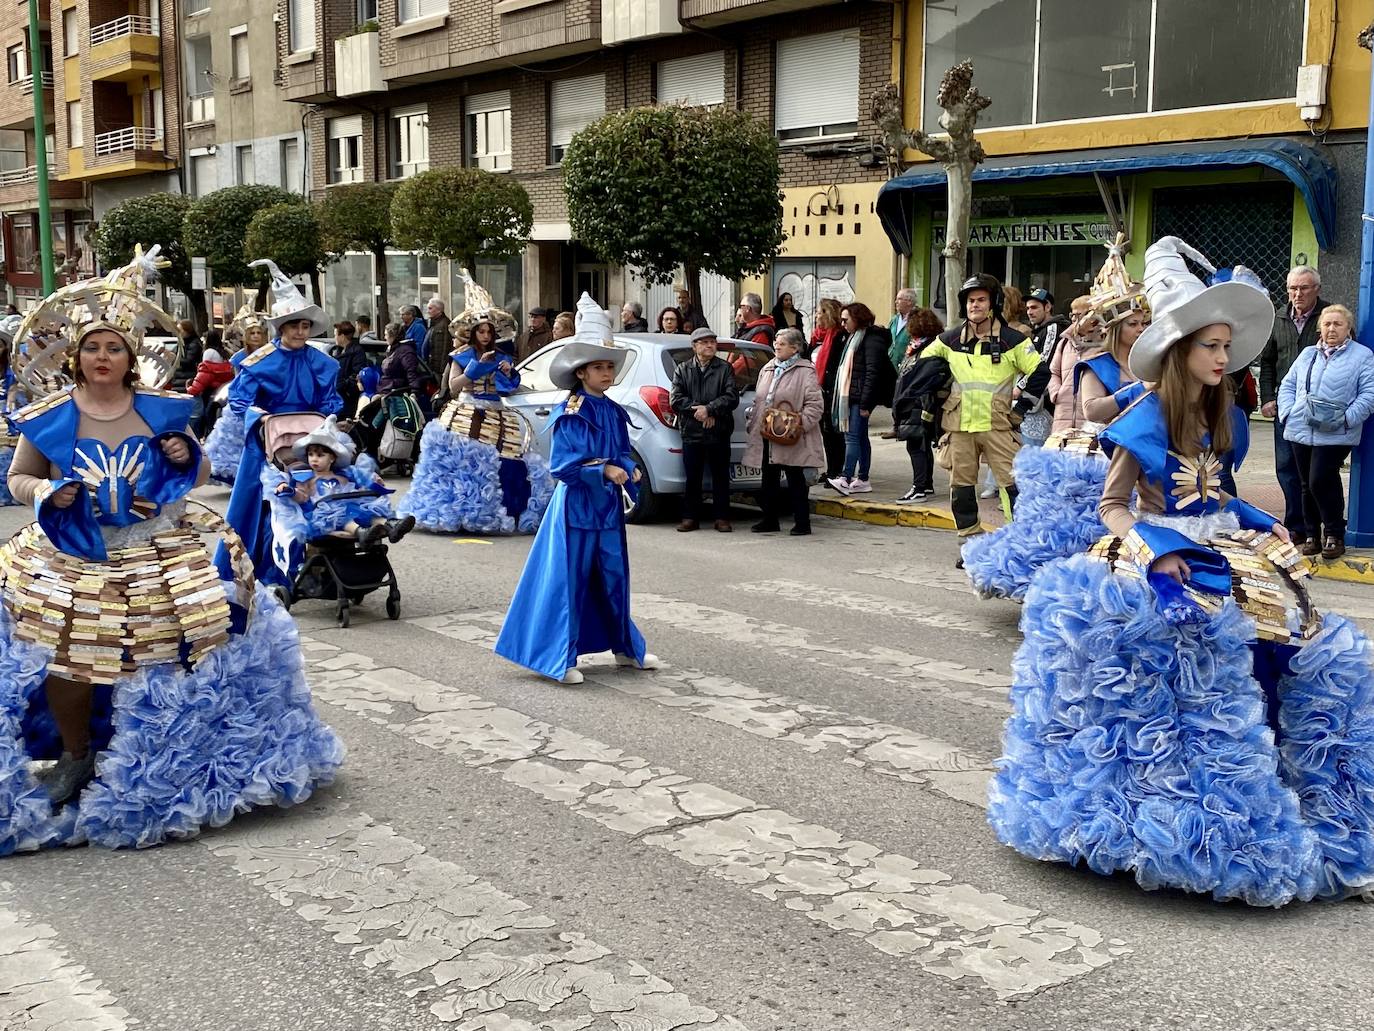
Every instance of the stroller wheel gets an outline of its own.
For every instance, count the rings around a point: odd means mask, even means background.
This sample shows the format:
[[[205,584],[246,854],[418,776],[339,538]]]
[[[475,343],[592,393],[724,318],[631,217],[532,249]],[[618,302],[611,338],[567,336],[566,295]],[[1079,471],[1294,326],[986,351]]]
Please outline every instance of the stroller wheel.
[[[351,620],[350,606],[345,602],[339,605],[337,612],[337,625],[341,628],[345,628],[349,627]]]
[[[398,620],[400,615],[400,600],[399,596],[390,597],[386,598],[385,609],[387,616],[390,620]]]
[[[277,585],[271,588],[272,593],[280,603],[284,609],[289,610],[292,602],[291,592],[287,588],[280,585]]]

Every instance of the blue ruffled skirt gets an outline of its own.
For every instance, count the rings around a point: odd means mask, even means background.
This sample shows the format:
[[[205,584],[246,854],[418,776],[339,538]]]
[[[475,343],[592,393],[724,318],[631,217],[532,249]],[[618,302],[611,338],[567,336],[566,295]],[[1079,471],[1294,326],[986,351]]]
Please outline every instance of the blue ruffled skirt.
[[[1046,447],[1022,447],[1015,458],[1013,471],[1018,493],[1013,521],[992,532],[972,537],[962,548],[963,565],[972,583],[983,597],[1022,600],[1035,572],[1051,560],[1081,553],[1107,532],[1096,513],[1103,492],[1108,463],[1105,457]]]
[[[556,485],[545,461],[537,452],[527,452],[519,459],[501,458],[496,446],[448,431],[437,419],[427,424],[423,432],[421,453],[409,491],[396,508],[400,515],[414,515],[418,527],[433,532],[464,532],[484,534],[533,534],[538,528]]]
[[[236,414],[226,404],[202,447],[211,461],[211,479],[226,485],[233,485],[244,448],[245,425],[242,415]]]
[[[1326,614],[1315,637],[1299,646],[1253,643],[1254,625],[1231,599],[1204,622],[1171,627],[1157,614],[1154,592],[1145,581],[1112,574],[1104,563],[1082,555],[1046,564],[1030,586],[1021,622],[1024,638],[1013,663],[1012,714],[1004,730],[1004,753],[990,787],[989,820],[1002,842],[1035,859],[1082,863],[1101,875],[1128,870],[1145,889],[1172,887],[1261,906],[1280,906],[1295,900],[1339,899],[1374,882],[1374,654],[1367,638],[1345,617]]]
[[[112,847],[146,847],[196,835],[202,828],[223,826],[237,814],[262,805],[291,806],[307,799],[315,788],[329,784],[344,758],[343,744],[313,710],[295,623],[271,594],[258,586],[254,613],[245,633],[208,654],[193,671],[166,664],[142,669],[111,687],[95,687],[92,748],[96,749],[96,776],[78,798],[53,814],[46,794],[31,774],[31,759],[56,758],[61,749],[43,691],[48,651],[12,636],[10,616],[0,608],[0,856],[52,845],[87,843]]]

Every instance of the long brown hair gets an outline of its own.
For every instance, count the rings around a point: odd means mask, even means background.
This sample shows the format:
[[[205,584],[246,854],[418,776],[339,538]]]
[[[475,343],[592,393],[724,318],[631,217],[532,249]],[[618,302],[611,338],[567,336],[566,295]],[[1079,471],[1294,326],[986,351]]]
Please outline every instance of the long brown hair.
[[[1223,376],[1218,386],[1204,385],[1198,402],[1194,404],[1189,398],[1190,373],[1187,368],[1188,356],[1200,329],[1172,345],[1166,353],[1160,379],[1156,389],[1164,410],[1171,449],[1184,456],[1191,457],[1201,452],[1201,433],[1210,434],[1210,452],[1219,456],[1232,448],[1231,409],[1233,404],[1231,376]]]
[[[824,329],[839,329],[840,322],[841,308],[838,301],[833,298],[823,298],[819,303],[817,314],[817,327]]]

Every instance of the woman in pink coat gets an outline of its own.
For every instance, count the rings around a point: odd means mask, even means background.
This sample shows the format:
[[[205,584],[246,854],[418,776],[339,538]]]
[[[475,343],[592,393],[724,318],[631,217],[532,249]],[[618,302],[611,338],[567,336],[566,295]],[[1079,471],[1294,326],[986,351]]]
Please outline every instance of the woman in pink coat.
[[[775,357],[759,373],[754,404],[746,416],[747,441],[743,464],[762,468],[762,497],[763,519],[751,528],[754,533],[778,532],[780,528],[778,519],[781,509],[779,491],[781,477],[785,473],[794,522],[790,535],[799,536],[811,534],[807,469],[826,467],[820,426],[824,403],[814,364],[800,355],[806,338],[797,330],[790,328],[779,332],[774,342]],[[762,435],[763,417],[767,409],[789,407],[800,415],[803,434],[795,444],[785,445],[765,440]]]

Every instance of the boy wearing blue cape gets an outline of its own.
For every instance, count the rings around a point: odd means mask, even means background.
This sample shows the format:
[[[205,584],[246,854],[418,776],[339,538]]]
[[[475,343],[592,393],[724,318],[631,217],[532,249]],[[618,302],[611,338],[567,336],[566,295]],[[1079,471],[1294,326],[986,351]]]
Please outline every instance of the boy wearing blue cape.
[[[631,619],[628,557],[621,489],[634,493],[643,474],[631,457],[627,413],[606,395],[629,353],[614,345],[609,317],[585,292],[578,304],[576,334],[552,361],[549,374],[556,385],[571,392],[553,411],[549,425],[552,438],[550,465],[558,484],[536,536],[495,647],[496,654],[564,684],[580,684],[584,677],[576,667],[578,655],[612,651],[618,665],[650,670],[659,666]]]

